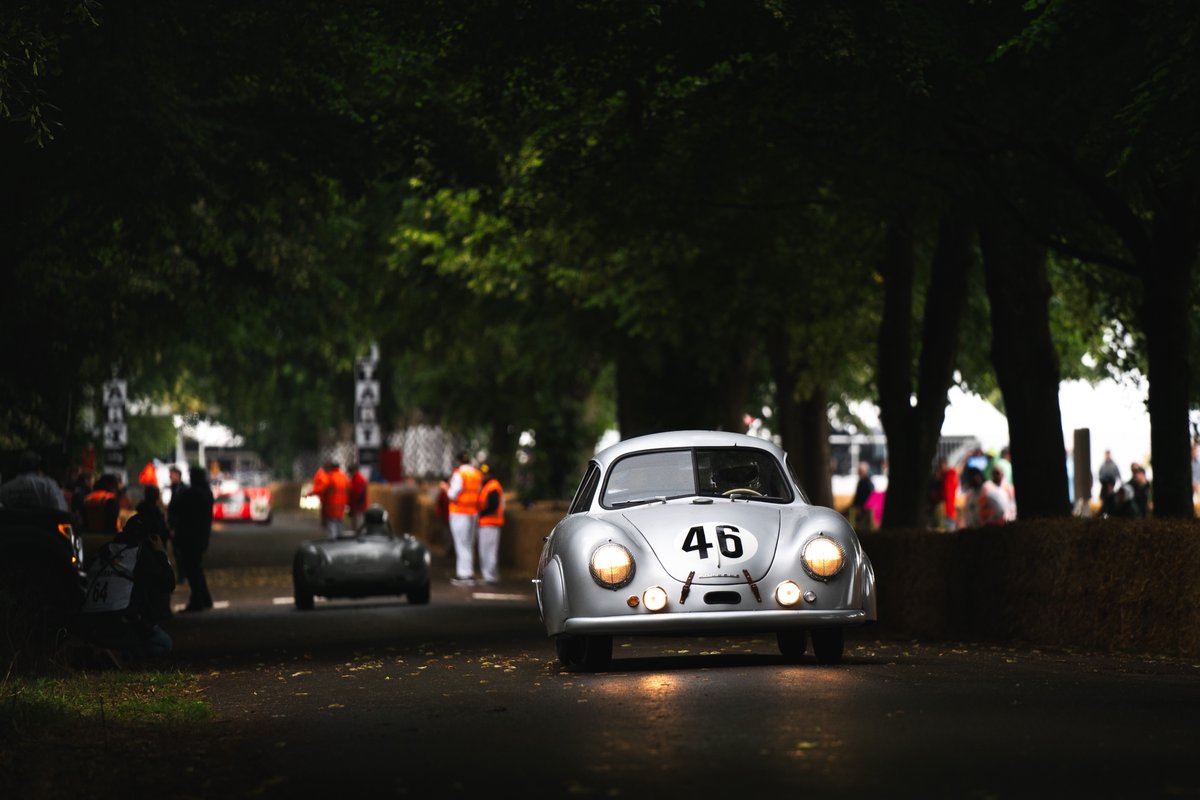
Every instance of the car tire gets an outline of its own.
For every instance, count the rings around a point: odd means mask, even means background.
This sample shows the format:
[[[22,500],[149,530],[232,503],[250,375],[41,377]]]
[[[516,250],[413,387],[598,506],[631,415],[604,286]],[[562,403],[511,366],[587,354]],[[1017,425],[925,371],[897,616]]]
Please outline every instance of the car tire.
[[[806,651],[807,641],[806,643],[807,632],[803,629],[790,629],[777,632],[778,647],[785,660],[792,662],[799,661]]]
[[[301,555],[297,553],[293,566],[294,603],[297,609],[302,610],[311,610],[314,606],[314,596],[312,591],[305,583],[302,572]]]
[[[560,634],[555,640],[557,653],[560,664],[565,668],[592,671],[606,668],[612,661],[612,636],[594,635],[580,636],[565,634]]]
[[[415,605],[424,605],[429,603],[431,595],[431,584],[427,583],[422,586],[414,589],[407,592],[407,598],[409,603]]]
[[[314,607],[314,594],[302,583],[298,581],[294,583],[294,600],[296,608],[300,610],[312,610]]]
[[[818,663],[827,665],[839,663],[842,658],[844,647],[844,633],[842,627],[830,627],[828,628],[814,628],[811,633],[814,654]]]

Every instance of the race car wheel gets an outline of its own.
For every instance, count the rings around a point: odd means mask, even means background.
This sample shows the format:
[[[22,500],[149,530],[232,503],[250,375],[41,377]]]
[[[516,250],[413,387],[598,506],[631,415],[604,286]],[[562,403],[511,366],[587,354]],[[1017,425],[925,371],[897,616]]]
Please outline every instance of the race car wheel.
[[[796,662],[806,653],[806,631],[802,629],[791,629],[777,632],[778,645],[781,653],[787,661]]]
[[[561,633],[555,640],[557,653],[560,664],[569,669],[579,669],[590,671],[606,668],[611,662],[612,654],[612,637],[601,635],[578,636]]]
[[[296,581],[294,585],[294,600],[296,608],[300,610],[311,610],[314,606],[314,594],[302,582]]]
[[[304,579],[301,555],[298,552],[293,563],[293,574],[294,600],[296,608],[300,610],[311,610],[314,605],[314,596],[312,591],[306,584]]]
[[[431,586],[429,582],[422,586],[407,592],[407,599],[410,604],[419,605],[429,604],[431,593]]]
[[[814,628],[811,633],[814,654],[819,664],[835,664],[841,661],[844,647],[844,636],[843,629],[839,627],[831,627],[829,628]]]

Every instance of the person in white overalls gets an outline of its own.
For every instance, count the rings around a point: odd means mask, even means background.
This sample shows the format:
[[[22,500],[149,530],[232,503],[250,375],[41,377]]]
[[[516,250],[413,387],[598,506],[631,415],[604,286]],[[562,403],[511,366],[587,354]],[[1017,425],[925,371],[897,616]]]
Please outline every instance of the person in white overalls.
[[[168,560],[161,535],[139,514],[130,518],[118,534],[101,548],[89,565],[85,594],[76,630],[84,640],[119,657],[114,660],[151,658],[169,653],[173,644],[169,635],[158,625],[154,615],[156,595],[171,593],[175,587],[174,571]]]

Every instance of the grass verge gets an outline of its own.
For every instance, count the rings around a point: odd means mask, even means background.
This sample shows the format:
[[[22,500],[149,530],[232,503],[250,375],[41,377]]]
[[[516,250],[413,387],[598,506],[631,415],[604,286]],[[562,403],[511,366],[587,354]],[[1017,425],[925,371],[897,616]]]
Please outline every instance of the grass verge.
[[[165,756],[185,740],[205,735],[213,713],[195,676],[180,672],[136,671],[82,671],[43,676],[11,676],[0,681],[0,795],[11,797],[50,797],[105,796],[108,788],[121,795],[119,784],[111,786],[114,759],[153,764],[160,759],[144,758],[158,754]]]

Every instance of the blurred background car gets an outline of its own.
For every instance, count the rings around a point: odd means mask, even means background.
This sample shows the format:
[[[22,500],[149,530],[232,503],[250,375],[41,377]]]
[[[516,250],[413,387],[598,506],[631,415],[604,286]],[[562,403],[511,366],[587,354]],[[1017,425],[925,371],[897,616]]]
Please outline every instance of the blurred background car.
[[[237,480],[224,480],[214,487],[214,521],[239,521],[269,524],[273,516],[271,488],[264,486],[244,486]]]
[[[316,540],[304,543],[297,549],[293,564],[294,599],[297,609],[311,610],[316,596],[328,598],[357,598],[386,595],[406,595],[410,604],[428,604],[431,593],[431,554],[426,545],[408,533],[396,534],[390,526],[385,509],[377,505],[367,508],[362,526],[356,531],[347,531],[339,540]]]

